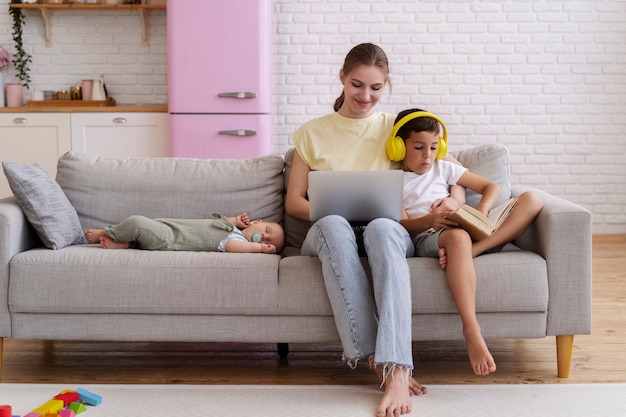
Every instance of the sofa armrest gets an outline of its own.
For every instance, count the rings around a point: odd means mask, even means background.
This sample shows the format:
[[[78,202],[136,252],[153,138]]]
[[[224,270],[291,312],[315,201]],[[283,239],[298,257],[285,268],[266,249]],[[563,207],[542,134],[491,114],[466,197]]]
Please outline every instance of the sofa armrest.
[[[41,246],[41,243],[35,232],[26,219],[22,210],[13,197],[8,197],[0,200],[0,337],[7,337],[11,335],[10,315],[8,305],[9,263],[15,254],[19,253],[37,246]]]
[[[512,195],[516,196],[525,191],[535,191],[542,199],[544,207],[529,230],[514,242],[520,248],[538,253],[546,259],[549,291],[549,297],[547,327],[547,335],[591,334],[592,302],[592,217],[589,211],[580,206],[532,187],[512,186]]]

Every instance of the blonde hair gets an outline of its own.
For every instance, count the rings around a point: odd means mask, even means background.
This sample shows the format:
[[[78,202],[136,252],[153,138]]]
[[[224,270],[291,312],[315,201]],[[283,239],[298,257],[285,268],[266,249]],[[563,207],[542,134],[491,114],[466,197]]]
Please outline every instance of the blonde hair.
[[[385,77],[385,83],[390,85],[389,72],[389,66],[388,59],[384,51],[378,46],[371,43],[362,43],[352,48],[346,56],[344,62],[342,69],[343,74],[347,76],[353,69],[361,65],[377,66],[381,69]],[[345,99],[345,94],[343,90],[341,94],[336,100],[333,107],[335,112],[339,111],[343,104]]]

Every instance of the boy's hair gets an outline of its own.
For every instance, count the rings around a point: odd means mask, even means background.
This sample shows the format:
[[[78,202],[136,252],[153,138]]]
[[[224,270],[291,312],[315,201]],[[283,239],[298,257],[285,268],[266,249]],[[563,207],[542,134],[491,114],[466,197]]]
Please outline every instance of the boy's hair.
[[[439,134],[440,132],[440,125],[438,121],[430,117],[418,117],[405,123],[398,131],[396,135],[400,137],[405,141],[408,139],[412,132],[420,133],[424,131]],[[411,113],[422,112],[426,112],[426,110],[418,109],[409,109],[399,112],[393,124],[395,125],[403,118]]]

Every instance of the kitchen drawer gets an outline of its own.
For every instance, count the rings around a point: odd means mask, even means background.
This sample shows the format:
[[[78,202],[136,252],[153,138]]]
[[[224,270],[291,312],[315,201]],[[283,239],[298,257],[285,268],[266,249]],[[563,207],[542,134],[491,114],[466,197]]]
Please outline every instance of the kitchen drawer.
[[[132,158],[137,157],[165,157],[169,155],[168,130],[168,113],[71,113],[72,151],[106,157]]]

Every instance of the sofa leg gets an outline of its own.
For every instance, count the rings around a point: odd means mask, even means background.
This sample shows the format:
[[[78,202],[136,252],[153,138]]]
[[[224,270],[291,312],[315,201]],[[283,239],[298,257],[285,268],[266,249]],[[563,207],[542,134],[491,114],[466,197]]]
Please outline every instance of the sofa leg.
[[[289,344],[287,343],[277,343],[277,352],[279,356],[279,357],[283,359],[287,357],[289,352]]]
[[[563,378],[569,378],[570,374],[572,354],[573,350],[573,346],[574,336],[572,335],[556,335],[557,353],[557,359],[558,377]]]

